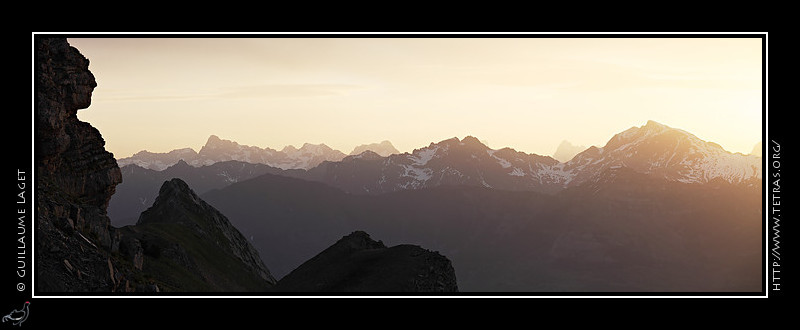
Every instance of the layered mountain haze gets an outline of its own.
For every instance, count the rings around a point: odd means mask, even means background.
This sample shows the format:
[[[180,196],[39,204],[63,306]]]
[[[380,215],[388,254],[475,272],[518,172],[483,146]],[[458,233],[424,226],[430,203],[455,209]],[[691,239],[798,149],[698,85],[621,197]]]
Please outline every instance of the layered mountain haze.
[[[119,159],[117,160],[118,166],[123,167],[132,164],[136,165],[140,167],[159,171],[167,168],[177,163],[181,160],[199,164],[197,152],[190,148],[174,149],[167,153],[155,153],[144,150],[136,153],[130,157]]]
[[[256,164],[262,164],[282,169],[310,169],[325,161],[340,161],[347,155],[324,144],[314,144],[306,143],[299,148],[289,145],[280,150],[243,145],[233,141],[222,139],[215,135],[211,135],[204,146],[197,152],[190,148],[176,149],[166,153],[155,153],[144,150],[130,156],[116,160],[121,168],[132,164],[144,168],[160,171],[176,164],[182,160],[188,164],[196,167],[210,165],[215,163],[233,160]],[[350,155],[356,155],[368,150],[386,156],[399,153],[389,141],[357,146]]]
[[[461,140],[455,138],[435,143],[412,152],[387,157],[347,158],[340,162],[325,162],[307,172],[308,176],[303,178],[323,182],[353,194],[372,194],[445,185],[468,185],[515,191],[532,191],[553,193],[568,187],[577,185],[608,169],[616,167],[627,167],[642,173],[657,175],[670,180],[688,183],[705,183],[717,178],[733,183],[739,183],[761,178],[761,161],[755,156],[730,153],[714,143],[702,141],[690,133],[649,120],[646,125],[629,129],[614,136],[603,148],[591,147],[563,163],[550,157],[523,153],[510,148],[492,149],[484,145],[476,138],[469,136]]]
[[[390,142],[359,147],[347,156],[324,145],[305,144],[300,150],[290,146],[281,151],[245,146],[212,136],[196,157],[185,161],[189,165],[196,167],[232,160],[255,164],[262,164],[282,170],[307,170],[286,172],[282,175],[322,182],[354,194],[375,194],[408,189],[417,189],[442,185],[469,185],[516,191],[534,191],[552,193],[582,182],[606,169],[621,166],[683,182],[706,182],[718,178],[731,182],[741,182],[761,177],[761,163],[757,156],[730,153],[713,142],[706,142],[687,132],[649,120],[644,126],[631,128],[616,135],[602,148],[589,147],[563,163],[551,157],[525,153],[509,148],[491,149],[474,137],[468,136],[461,140],[454,138],[434,143],[409,153],[393,153]],[[161,167],[179,156],[192,157],[192,153],[183,148],[167,154],[157,154],[164,160],[137,158],[121,159],[120,163],[165,170],[170,167]],[[560,157],[566,158],[566,140],[559,149],[564,151]],[[371,152],[358,152],[363,149]]]
[[[137,165],[130,165],[122,167],[122,174],[125,179],[118,187],[108,206],[108,213],[115,225],[121,226],[135,223],[139,215],[152,204],[158,194],[159,187],[165,181],[175,178],[179,178],[186,182],[195,193],[202,194],[213,189],[222,188],[231,184],[253,178],[266,173],[301,176],[304,170],[284,170],[262,164],[256,164],[239,161],[224,161],[204,166],[195,167],[180,159],[177,163],[161,171],[144,168]]]
[[[534,192],[504,191],[484,187],[443,186],[373,195],[352,195],[320,183],[267,174],[204,194],[203,198],[226,214],[260,251],[283,249],[292,253],[262,254],[277,277],[285,276],[329,242],[353,228],[360,228],[382,238],[387,246],[403,242],[424,246],[447,256],[456,270],[459,291],[521,292],[674,291],[758,291],[760,284],[760,185],[733,184],[721,180],[705,184],[689,184],[671,181],[619,167],[605,171],[592,180],[552,195]]]
[[[140,152],[115,162],[98,130],[77,118],[76,111],[89,106],[96,81],[88,69],[88,60],[63,39],[36,38],[36,292],[254,292],[283,295],[287,292],[343,292],[360,294],[398,292],[550,292],[761,292],[763,288],[763,169],[760,143],[751,154],[734,153],[684,130],[653,121],[618,132],[602,146],[583,148],[564,141],[552,157],[488,144],[476,136],[455,137],[418,146],[414,151],[400,153],[389,141],[360,145],[347,154],[321,143],[275,149],[250,146],[211,135],[199,152],[187,147],[164,153]]]
[[[573,158],[577,154],[587,149],[585,146],[575,145],[564,139],[559,145],[553,155],[553,158],[561,162],[566,162]]]
[[[340,161],[325,161],[316,167],[307,170],[295,169],[285,170],[269,166],[232,161],[197,167],[179,163],[160,172],[147,170],[134,166],[123,166],[123,177],[130,178],[117,187],[118,193],[111,200],[109,212],[116,224],[130,224],[155,196],[160,183],[172,177],[183,178],[199,194],[267,173],[320,182],[352,194],[376,194],[441,186],[471,186],[513,191],[531,191],[551,194],[582,183],[609,169],[627,167],[639,172],[663,177],[668,180],[689,183],[706,183],[718,178],[735,184],[761,179],[761,160],[755,156],[730,153],[713,143],[703,141],[687,132],[651,121],[644,126],[631,128],[614,136],[603,148],[590,147],[566,162],[560,162],[550,157],[523,153],[510,148],[491,149],[474,137],[468,136],[463,139],[451,138],[408,153],[396,154],[384,157],[370,151],[345,157]]]
[[[685,131],[651,121],[640,127],[633,127],[616,135],[602,148],[590,147],[563,163],[550,157],[523,153],[509,148],[491,149],[475,137],[452,138],[406,153],[383,156],[369,150],[337,161],[326,161],[309,170],[290,170],[232,161],[197,167],[182,163],[160,172],[126,166],[122,174],[132,178],[117,189],[122,193],[127,191],[126,184],[161,180],[163,175],[180,175],[191,179],[186,182],[198,186],[204,199],[230,216],[231,222],[251,240],[278,279],[288,274],[332,241],[357,227],[369,231],[396,245],[405,242],[430,247],[449,257],[458,271],[458,285],[461,291],[748,291],[759,290],[759,271],[761,165],[758,157],[727,152],[718,145],[700,139]],[[685,276],[686,269],[705,275]],[[282,254],[264,253],[278,249],[287,250]],[[727,246],[731,240],[740,243],[735,247]],[[724,207],[728,203],[736,204],[736,208]]]
[[[387,157],[393,154],[399,154],[400,152],[392,145],[390,141],[386,140],[380,143],[376,143],[357,146],[349,155],[358,155],[366,151],[370,151],[375,153],[383,157]]]

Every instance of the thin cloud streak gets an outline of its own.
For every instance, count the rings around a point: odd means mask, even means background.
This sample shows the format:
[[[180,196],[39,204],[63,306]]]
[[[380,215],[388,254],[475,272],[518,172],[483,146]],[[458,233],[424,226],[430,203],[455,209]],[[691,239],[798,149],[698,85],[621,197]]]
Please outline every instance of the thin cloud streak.
[[[124,90],[109,90],[94,94],[95,100],[106,102],[150,102],[173,101],[189,101],[223,99],[268,98],[303,98],[346,95],[354,91],[365,90],[365,86],[341,84],[266,84],[257,86],[223,87],[216,91],[199,91],[187,94],[185,90],[167,92],[162,90],[152,91],[142,91],[132,93]]]

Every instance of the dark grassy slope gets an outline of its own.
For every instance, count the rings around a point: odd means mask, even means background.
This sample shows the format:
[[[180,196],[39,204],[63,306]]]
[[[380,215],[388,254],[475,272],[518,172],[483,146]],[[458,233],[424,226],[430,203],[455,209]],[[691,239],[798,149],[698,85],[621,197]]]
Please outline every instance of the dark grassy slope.
[[[123,235],[134,238],[140,242],[144,255],[143,272],[153,277],[164,291],[198,292],[215,291],[231,292],[246,291],[266,291],[276,283],[263,263],[258,253],[230,223],[227,218],[196,196],[182,180],[174,179],[164,183],[153,206],[142,213],[137,225],[122,227]]]

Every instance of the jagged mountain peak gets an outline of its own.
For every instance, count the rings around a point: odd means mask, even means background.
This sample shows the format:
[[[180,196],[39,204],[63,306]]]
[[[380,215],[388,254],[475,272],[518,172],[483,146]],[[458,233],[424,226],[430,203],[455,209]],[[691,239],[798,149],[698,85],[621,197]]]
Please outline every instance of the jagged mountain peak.
[[[302,147],[298,150],[305,152],[313,153],[317,154],[327,152],[333,151],[333,149],[323,143],[318,144],[304,143]]]
[[[186,148],[173,149],[165,154],[178,156],[185,155],[191,155],[196,156],[197,152],[193,149],[188,147]],[[145,149],[133,154],[132,157],[150,157],[158,155],[163,153],[153,152],[149,151]]]
[[[153,154],[155,154],[147,150],[142,150],[133,154],[133,157],[141,156],[145,156]]]
[[[380,241],[376,241],[371,238],[369,234],[363,231],[355,231],[350,234],[342,238],[331,247],[335,249],[354,250],[374,249],[383,248],[387,247]]]
[[[182,180],[178,178],[174,178],[164,182],[161,187],[159,191],[159,195],[182,194],[193,194],[193,193],[189,186]]]
[[[390,141],[386,140],[381,142],[356,146],[350,154],[351,155],[356,155],[361,154],[365,151],[371,151],[383,157],[387,157],[393,154],[399,154],[400,152],[394,147]]]
[[[462,144],[472,147],[479,148],[484,149],[482,148],[489,149],[489,147],[487,146],[477,138],[473,136],[465,136],[461,141]]]
[[[561,162],[566,162],[572,159],[576,155],[581,152],[587,149],[584,145],[575,145],[568,141],[564,139],[559,145],[554,153],[552,157],[557,160]]]
[[[465,147],[475,149],[491,149],[474,136],[469,135],[461,139],[454,137],[437,142],[431,142],[427,148],[439,147],[457,148],[461,148]],[[426,148],[422,148],[417,150],[422,150]]]
[[[159,190],[159,193],[154,203],[149,209],[142,213],[136,225],[154,222],[179,222],[185,219],[188,215],[183,211],[188,209],[193,210],[206,208],[206,206],[192,190],[182,179],[174,178],[164,182]]]
[[[210,135],[208,139],[206,144],[210,144],[215,143],[221,141],[221,139],[216,135],[212,135],[214,134]]]
[[[152,206],[141,214],[136,225],[138,232],[156,232],[166,231],[170,233],[164,239],[173,243],[156,243],[162,246],[162,250],[173,250],[170,255],[184,255],[176,259],[186,264],[189,269],[202,268],[215,269],[219,267],[217,262],[227,263],[230,268],[224,271],[235,269],[244,272],[230,275],[237,278],[253,276],[257,278],[253,285],[265,288],[276,283],[257,251],[223,214],[196,195],[186,182],[177,177],[164,182],[159,190],[159,194]],[[212,285],[243,285],[240,283],[233,283],[223,278],[207,277],[205,273],[202,280]],[[186,235],[187,231],[192,235]]]
[[[179,168],[184,168],[192,166],[190,165],[183,159],[179,159],[177,163],[170,167]]]
[[[385,158],[385,157],[378,154],[377,153],[370,150],[366,150],[358,154],[346,156],[342,161],[345,162],[351,161],[355,159],[372,160],[377,160]]]
[[[644,126],[646,128],[657,130],[669,129],[669,127],[665,125],[660,123],[653,120],[648,120]]]
[[[203,153],[204,150],[211,149],[228,148],[238,146],[240,145],[238,143],[231,140],[223,139],[220,138],[216,135],[210,135],[205,145],[201,149],[200,153]]]
[[[438,144],[444,144],[459,143],[461,142],[459,138],[458,140],[458,137],[451,137],[453,138],[446,139],[441,141],[437,143],[431,142],[430,145],[431,146]]]
[[[645,125],[638,127],[632,127],[612,137],[603,149],[618,148],[627,143],[632,143],[655,139],[670,140],[670,142],[677,142],[681,140],[688,140],[693,143],[709,143],[698,138],[694,135],[684,130],[668,126],[649,119]],[[722,148],[715,143],[710,143],[712,146]]]
[[[761,178],[761,164],[755,157],[730,153],[715,143],[702,140],[691,133],[650,120],[644,126],[631,128],[615,135],[603,148],[590,148],[576,156],[565,164],[565,169],[574,175],[574,183],[579,183],[604,170],[614,166],[626,166],[642,173],[653,174],[672,180],[684,182],[708,182],[713,179],[720,177],[730,182],[738,182],[745,181],[752,177]]]

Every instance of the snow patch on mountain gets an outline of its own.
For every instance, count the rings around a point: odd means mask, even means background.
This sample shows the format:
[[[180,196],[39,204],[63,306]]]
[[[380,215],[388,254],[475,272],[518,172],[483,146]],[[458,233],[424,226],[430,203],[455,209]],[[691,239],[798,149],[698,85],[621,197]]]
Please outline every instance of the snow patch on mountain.
[[[509,175],[514,176],[525,176],[526,174],[520,169],[515,167],[511,173],[509,173]]]
[[[489,149],[488,148],[487,153],[488,154],[493,158],[500,164],[502,168],[509,168],[513,165],[507,160],[499,157],[494,154],[498,151],[497,150]]]
[[[436,154],[440,146],[434,146],[417,151],[412,155],[409,158],[413,161],[415,165],[422,166],[426,165]]]
[[[238,178],[237,178],[234,176],[233,176],[226,171],[222,171],[222,172],[218,174],[224,178],[226,182],[230,183],[234,183],[238,182]]]
[[[421,168],[413,166],[405,165],[404,164],[400,166],[402,166],[405,171],[402,175],[406,177],[409,177],[417,181],[428,181],[432,176],[433,171],[429,168]]]

